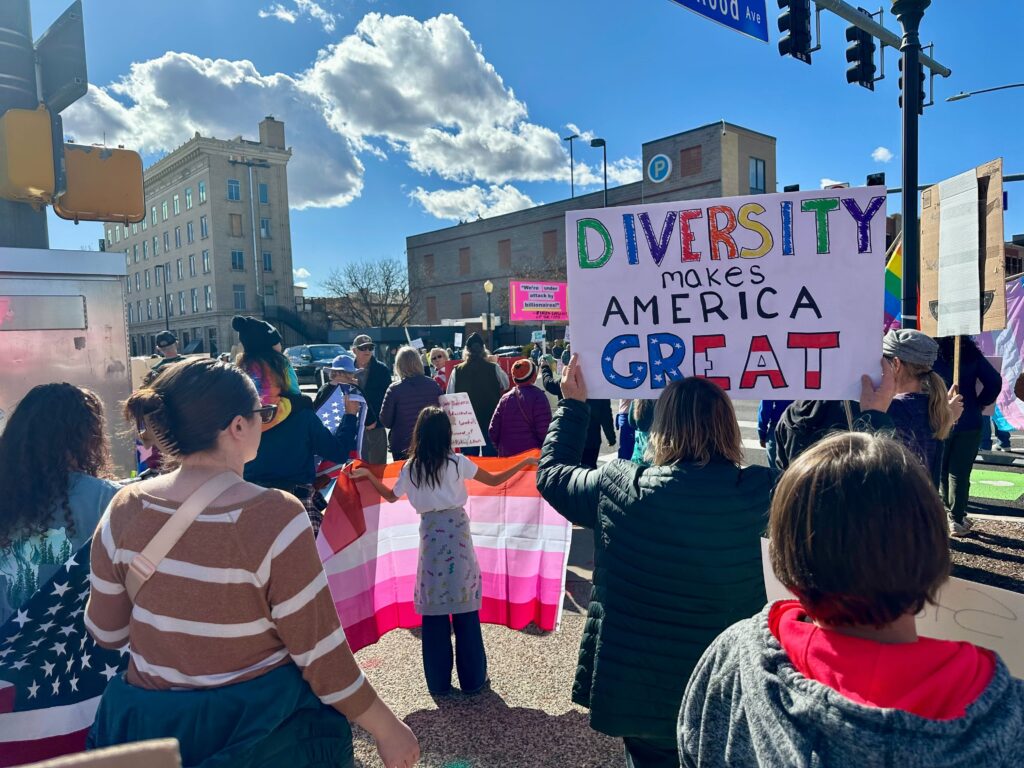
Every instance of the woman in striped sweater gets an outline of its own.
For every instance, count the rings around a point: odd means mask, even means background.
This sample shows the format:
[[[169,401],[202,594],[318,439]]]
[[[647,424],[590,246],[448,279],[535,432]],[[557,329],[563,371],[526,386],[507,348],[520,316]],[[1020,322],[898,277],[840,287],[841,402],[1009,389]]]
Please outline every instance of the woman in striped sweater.
[[[262,422],[273,420],[273,406],[262,407],[252,381],[237,367],[205,358],[176,365],[128,399],[125,412],[132,423],[141,423],[165,453],[181,463],[177,471],[127,487],[113,499],[92,541],[92,588],[84,622],[98,643],[106,648],[128,647],[130,661],[125,677],[112,679],[104,694],[89,741],[96,747],[156,737],[178,737],[185,766],[288,766],[353,764],[350,719],[372,733],[385,767],[407,768],[419,759],[414,734],[385,705],[365,679],[345,641],[303,505],[287,493],[242,482],[242,466],[257,454]],[[129,562],[149,543],[183,501],[208,480],[229,471],[240,478],[201,512],[132,600],[125,588]]]

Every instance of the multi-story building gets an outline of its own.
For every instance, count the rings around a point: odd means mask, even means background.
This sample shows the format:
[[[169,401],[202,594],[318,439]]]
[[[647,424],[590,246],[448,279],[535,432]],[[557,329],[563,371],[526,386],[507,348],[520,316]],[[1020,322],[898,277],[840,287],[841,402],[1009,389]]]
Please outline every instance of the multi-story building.
[[[126,297],[131,354],[144,355],[154,352],[156,334],[168,328],[177,334],[182,349],[215,353],[229,350],[236,337],[230,325],[232,315],[276,316],[278,307],[291,312],[294,306],[287,172],[291,151],[285,146],[284,124],[268,115],[259,125],[259,142],[243,139],[221,140],[197,135],[144,171],[147,216],[141,222],[127,225],[107,224],[105,249],[124,252],[128,271]]]
[[[602,207],[604,190],[504,215],[461,224],[406,238],[413,324],[437,324],[448,318],[478,318],[487,313],[487,298],[482,285],[489,278],[493,283],[492,312],[503,317],[508,311],[508,279],[565,279],[565,247],[564,216],[567,211]],[[607,205],[612,206],[765,193],[776,191],[776,138],[722,121],[643,144],[642,150],[644,177],[641,181],[607,189]],[[665,156],[653,167],[656,180],[651,178],[651,161],[659,155]]]

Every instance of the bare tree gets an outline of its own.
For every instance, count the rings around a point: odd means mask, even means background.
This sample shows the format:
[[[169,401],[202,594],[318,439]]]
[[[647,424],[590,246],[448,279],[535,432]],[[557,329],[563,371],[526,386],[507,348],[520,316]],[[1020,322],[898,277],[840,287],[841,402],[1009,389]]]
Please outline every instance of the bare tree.
[[[406,266],[396,259],[387,258],[376,261],[348,264],[342,268],[333,270],[323,282],[328,298],[328,310],[331,320],[341,326],[350,328],[402,326],[408,324],[410,316],[410,291]]]

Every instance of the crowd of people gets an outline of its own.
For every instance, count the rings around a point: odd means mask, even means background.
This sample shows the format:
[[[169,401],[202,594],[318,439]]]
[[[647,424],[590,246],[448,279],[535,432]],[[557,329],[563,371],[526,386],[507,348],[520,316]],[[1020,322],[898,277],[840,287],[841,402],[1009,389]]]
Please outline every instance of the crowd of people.
[[[353,765],[350,721],[371,733],[386,768],[414,766],[420,757],[416,737],[368,683],[346,643],[314,541],[326,504],[316,481],[316,461],[364,460],[350,475],[391,503],[404,496],[422,518],[414,604],[423,621],[422,658],[427,690],[436,697],[451,695],[453,670],[463,694],[474,695],[490,685],[480,623],[481,581],[466,510],[468,480],[499,486],[522,468],[536,464],[537,490],[560,515],[593,533],[596,565],[572,693],[596,731],[621,739],[630,768],[769,765],[1017,765],[1024,750],[1024,688],[994,652],[970,644],[917,637],[914,618],[950,575],[949,536],[971,535],[966,506],[971,465],[982,439],[982,412],[998,395],[1002,380],[968,339],[957,355],[949,344],[906,329],[885,335],[879,384],[864,376],[860,401],[764,401],[758,416],[759,439],[769,452],[769,467],[747,464],[734,407],[724,390],[701,377],[672,381],[658,399],[619,402],[617,434],[610,400],[591,399],[576,356],[556,375],[553,357],[525,357],[506,372],[491,359],[479,334],[470,334],[459,356],[437,347],[424,355],[410,346],[398,350],[392,371],[375,359],[373,339],[357,335],[350,352],[335,359],[314,401],[301,393],[274,326],[255,318],[237,317],[241,352],[233,362],[178,356],[175,343],[161,347],[168,358],[124,404],[123,418],[162,459],[153,476],[121,487],[112,481],[105,417],[97,395],[69,383],[37,386],[18,404],[0,438],[0,482],[12,511],[0,520],[0,624],[90,538],[91,591],[83,622],[100,646],[130,649],[127,672],[107,685],[89,738],[90,747],[176,736],[186,766]],[[456,451],[449,418],[439,406],[442,393],[467,393],[486,445]],[[772,572],[795,598],[767,604],[760,537],[768,533]],[[344,412],[332,430],[316,414],[340,389]],[[389,453],[404,464],[391,488],[373,470]],[[494,474],[466,457],[474,454],[521,458]],[[602,435],[619,457],[599,463]]]

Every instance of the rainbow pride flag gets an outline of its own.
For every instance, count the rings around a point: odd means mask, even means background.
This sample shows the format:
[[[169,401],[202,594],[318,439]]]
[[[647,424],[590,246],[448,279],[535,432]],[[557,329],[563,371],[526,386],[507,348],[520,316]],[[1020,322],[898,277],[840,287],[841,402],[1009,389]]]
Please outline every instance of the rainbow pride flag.
[[[419,517],[405,496],[394,504],[385,503],[367,481],[355,483],[345,472],[339,475],[316,542],[342,626],[353,652],[378,641],[386,633],[397,628],[414,628],[422,623],[413,606],[419,544]],[[572,530],[571,524],[544,501],[537,490],[535,468],[527,468],[499,487],[490,487],[474,481],[468,482],[469,500],[466,507],[482,579],[481,621],[520,630],[533,621],[544,632],[559,628]],[[492,473],[501,472],[522,458],[471,458],[476,464]],[[390,487],[397,479],[402,462],[383,466],[382,480]]]
[[[892,246],[891,254],[886,264],[885,279],[884,325],[884,331],[901,326],[902,284],[903,273],[902,240],[899,236]]]

